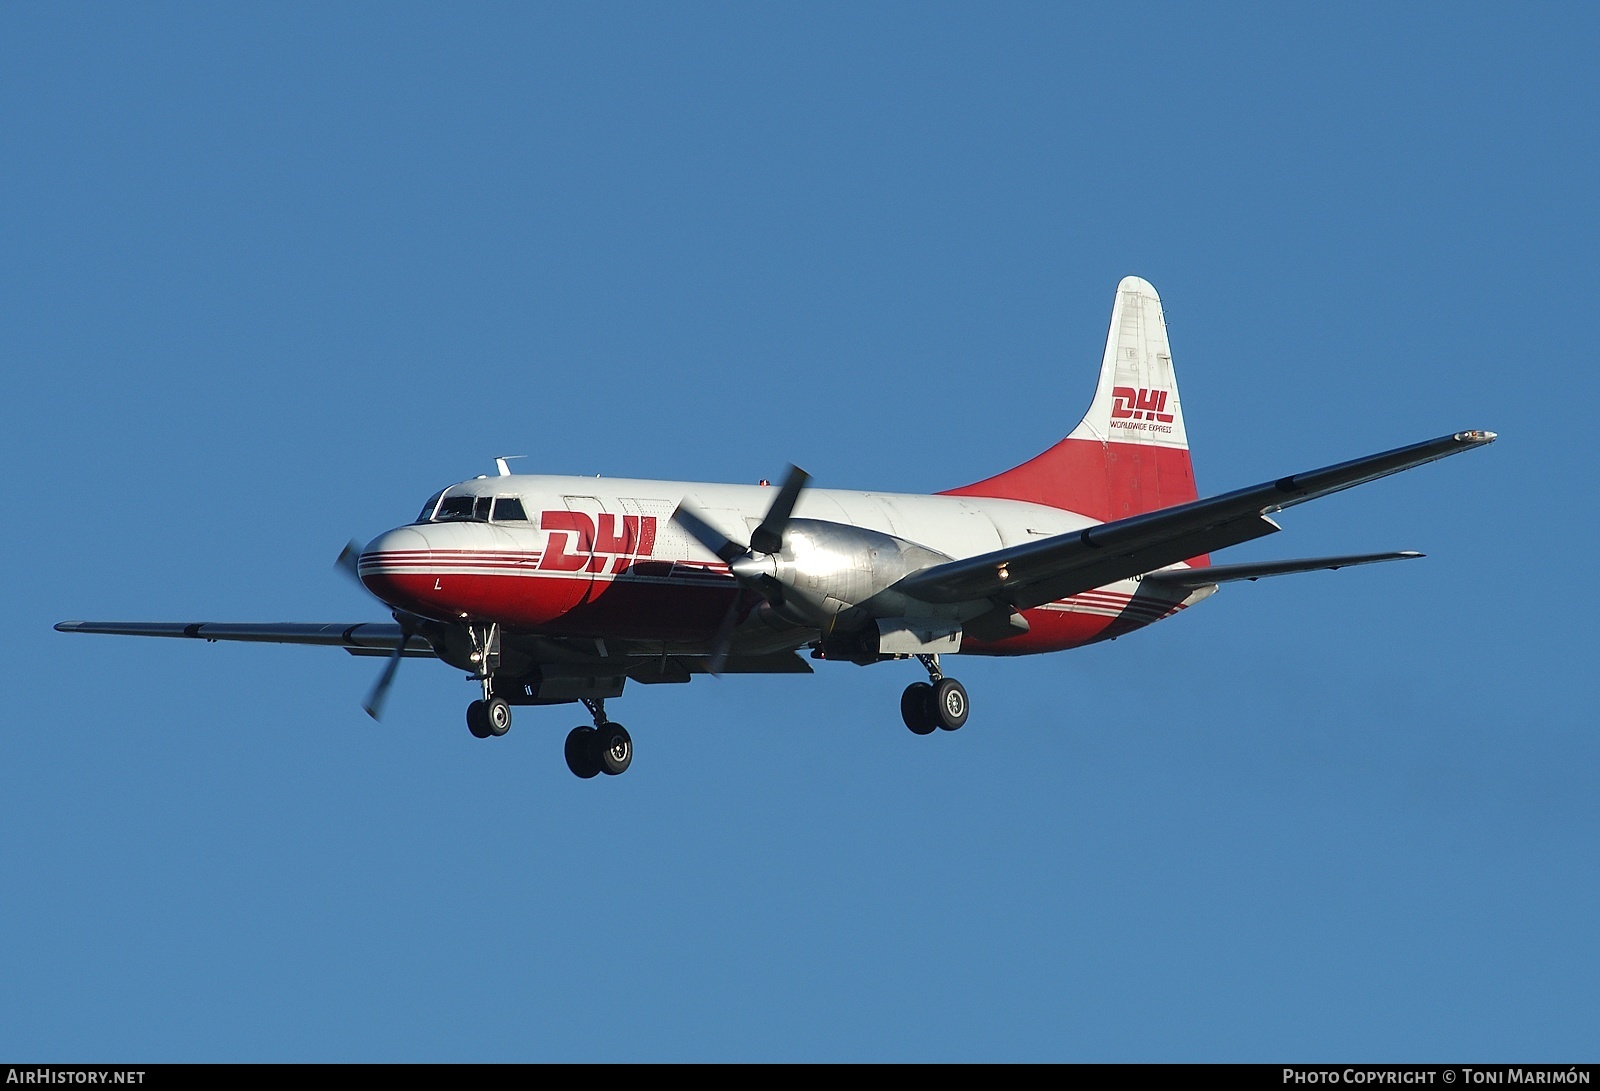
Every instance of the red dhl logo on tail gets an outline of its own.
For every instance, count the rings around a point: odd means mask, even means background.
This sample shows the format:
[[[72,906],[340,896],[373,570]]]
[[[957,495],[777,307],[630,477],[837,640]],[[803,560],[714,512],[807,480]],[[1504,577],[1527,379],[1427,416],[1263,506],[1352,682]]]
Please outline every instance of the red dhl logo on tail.
[[[598,522],[587,513],[567,510],[554,510],[541,512],[540,521],[541,528],[549,532],[548,541],[538,566],[540,570],[574,572],[586,569],[590,572],[602,572],[609,561],[613,573],[622,571],[632,558],[653,556],[657,527],[657,517],[629,515],[618,516],[608,513],[598,514]]]
[[[1113,419],[1153,420],[1165,423],[1173,422],[1174,414],[1164,412],[1170,392],[1163,390],[1137,389],[1126,387],[1115,387],[1113,391],[1113,404],[1111,415]]]

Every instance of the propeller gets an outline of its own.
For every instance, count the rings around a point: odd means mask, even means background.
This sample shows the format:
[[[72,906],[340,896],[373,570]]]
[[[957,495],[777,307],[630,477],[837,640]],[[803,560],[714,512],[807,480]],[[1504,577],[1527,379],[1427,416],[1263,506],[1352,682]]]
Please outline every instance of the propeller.
[[[799,496],[810,479],[806,472],[791,464],[787,474],[763,521],[753,532],[748,546],[739,543],[708,523],[685,499],[673,513],[672,520],[700,544],[728,565],[731,573],[743,587],[754,591],[769,601],[780,602],[782,597],[782,584],[777,580],[775,555],[783,549],[784,534]],[[719,674],[729,655],[741,599],[736,596],[720,622],[707,668],[714,675]]]
[[[355,539],[351,539],[344,547],[335,562],[335,567],[344,573],[366,591],[367,589],[360,579],[359,572],[359,558],[365,547]]]
[[[381,720],[382,709],[395,676],[405,648],[414,634],[403,613],[396,611],[391,614],[400,627],[401,637],[377,681],[363,703],[362,708],[375,721]],[[344,547],[335,562],[335,568],[347,575],[368,593],[373,594],[359,578],[359,558],[365,547],[352,538]]]
[[[791,464],[778,494],[763,521],[752,534],[750,548],[752,552],[774,554],[782,550],[784,530],[791,517],[796,501],[809,479],[806,472]]]
[[[403,623],[401,629],[401,638],[379,678],[363,703],[362,708],[374,721],[380,721],[383,706],[393,681],[405,647],[412,635]]]

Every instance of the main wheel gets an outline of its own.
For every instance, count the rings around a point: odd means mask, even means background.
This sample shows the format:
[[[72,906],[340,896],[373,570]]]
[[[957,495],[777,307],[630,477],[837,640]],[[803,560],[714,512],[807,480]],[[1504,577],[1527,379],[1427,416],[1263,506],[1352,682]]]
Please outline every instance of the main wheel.
[[[933,732],[936,726],[930,710],[930,702],[933,688],[926,682],[917,682],[908,686],[903,693],[901,703],[902,717],[907,727],[916,735],[926,735]]]
[[[609,775],[618,775],[625,771],[631,763],[633,751],[630,734],[619,724],[608,722],[603,724],[597,729],[596,746],[600,770]]]
[[[497,737],[505,735],[511,726],[512,714],[509,703],[502,698],[496,697],[486,702],[483,715],[483,719],[489,735]]]
[[[492,732],[486,712],[486,702],[479,700],[475,700],[468,705],[466,713],[466,720],[470,733],[477,738],[488,738]]]
[[[596,744],[596,732],[594,728],[580,725],[572,730],[567,736],[564,749],[565,759],[572,773],[582,779],[594,778],[600,771],[600,761]]]
[[[969,707],[967,695],[963,686],[955,679],[946,677],[941,679],[932,686],[930,712],[938,727],[948,731],[957,730],[967,722]]]

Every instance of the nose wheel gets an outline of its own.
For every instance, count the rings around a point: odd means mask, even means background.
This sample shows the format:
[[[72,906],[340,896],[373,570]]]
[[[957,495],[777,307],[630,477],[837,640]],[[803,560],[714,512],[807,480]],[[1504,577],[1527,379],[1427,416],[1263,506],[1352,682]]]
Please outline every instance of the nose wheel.
[[[929,671],[931,681],[913,683],[903,692],[901,703],[902,717],[907,727],[915,734],[927,735],[938,729],[955,732],[966,723],[969,712],[968,696],[963,686],[957,680],[941,675],[937,656],[919,656]]]
[[[500,737],[507,733],[511,725],[512,715],[510,705],[503,698],[492,698],[486,701],[480,699],[469,704],[466,715],[467,725],[471,734],[478,738]]]

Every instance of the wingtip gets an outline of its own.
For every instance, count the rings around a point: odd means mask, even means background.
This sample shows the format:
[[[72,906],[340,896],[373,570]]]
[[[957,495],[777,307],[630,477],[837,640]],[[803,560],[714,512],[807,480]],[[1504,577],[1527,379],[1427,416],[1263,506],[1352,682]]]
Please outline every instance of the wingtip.
[[[55,624],[53,627],[56,631],[65,632],[69,632],[76,631],[84,623],[80,621],[63,621]]]
[[[1468,430],[1454,434],[1454,438],[1459,442],[1474,445],[1493,443],[1498,437],[1496,432],[1485,430]]]

